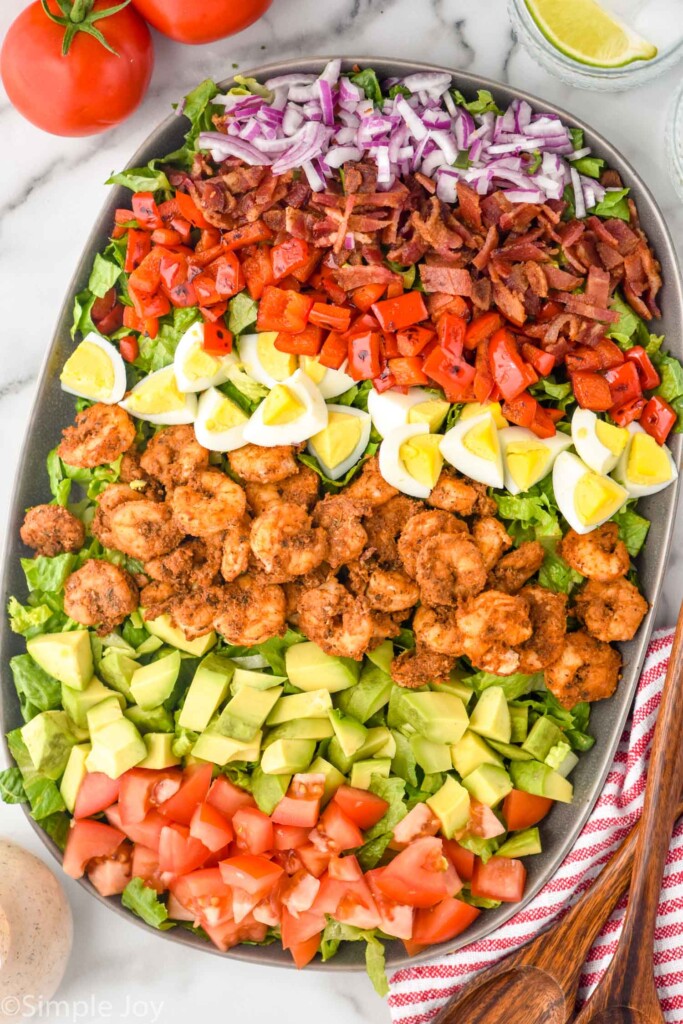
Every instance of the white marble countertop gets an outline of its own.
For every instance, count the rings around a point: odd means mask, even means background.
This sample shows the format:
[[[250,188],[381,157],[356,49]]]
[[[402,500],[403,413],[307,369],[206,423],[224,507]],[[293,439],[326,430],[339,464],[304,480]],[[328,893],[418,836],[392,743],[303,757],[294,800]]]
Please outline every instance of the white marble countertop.
[[[102,136],[81,140],[48,137],[21,119],[0,95],[0,128],[4,139],[0,173],[0,301],[3,358],[0,362],[0,428],[4,464],[0,479],[0,520],[3,524],[21,441],[40,364],[73,270],[106,191],[103,183],[111,171],[121,168],[174,101],[204,77],[227,77],[236,61],[242,70],[280,58],[321,54],[382,55],[435,62],[509,82],[556,103],[589,122],[620,147],[649,184],[663,210],[683,258],[683,210],[667,175],[663,141],[667,112],[681,69],[627,94],[599,94],[571,89],[536,65],[512,37],[503,0],[276,0],[264,19],[237,36],[203,47],[184,47],[156,36],[156,69],[147,99],[128,122]],[[75,947],[59,996],[70,1004],[40,1018],[74,1021],[137,1020],[151,1024],[183,1024],[187,1019],[224,1020],[252,1024],[283,1017],[301,1024],[387,1022],[388,1012],[363,976],[259,969],[180,948],[149,935],[106,911],[69,879],[64,882],[75,916]],[[673,622],[683,595],[683,525],[678,528],[659,616],[661,626]],[[19,808],[0,805],[0,832],[46,857]],[[0,7],[0,36],[27,0],[4,0]],[[679,0],[667,0],[673,10]]]

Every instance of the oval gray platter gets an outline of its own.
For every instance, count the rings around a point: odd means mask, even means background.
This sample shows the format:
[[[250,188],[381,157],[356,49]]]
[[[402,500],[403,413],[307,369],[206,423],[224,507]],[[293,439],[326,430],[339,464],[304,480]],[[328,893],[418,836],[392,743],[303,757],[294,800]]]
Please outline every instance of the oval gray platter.
[[[400,942],[387,943],[387,966],[392,968],[452,952],[495,931],[538,893],[567,855],[601,791],[630,709],[654,619],[657,599],[664,576],[677,499],[677,485],[641,502],[640,509],[653,522],[645,551],[639,560],[640,582],[652,607],[635,640],[622,646],[625,668],[616,696],[593,706],[591,729],[597,742],[591,751],[583,755],[573,774],[575,797],[573,805],[557,805],[542,826],[543,854],[527,859],[528,883],[524,902],[485,912],[466,933],[417,957],[408,958]],[[25,581],[18,558],[31,554],[19,542],[19,529],[25,509],[49,497],[44,458],[57,442],[61,428],[73,420],[73,398],[60,391],[58,374],[73,345],[69,334],[74,295],[86,286],[93,258],[107,243],[115,208],[129,205],[129,190],[115,186],[87,242],[64,303],[53,339],[44,361],[22,451],[6,536],[2,587],[4,608],[10,595],[25,595]],[[468,97],[478,88],[489,88],[502,107],[516,97],[525,98],[535,109],[556,112],[568,125],[583,128],[587,145],[619,172],[636,200],[642,225],[661,263],[664,285],[661,295],[663,318],[655,325],[656,333],[665,333],[668,348],[683,359],[683,283],[668,228],[648,187],[617,150],[586,124],[542,100],[489,79],[433,65],[360,56],[343,62],[347,71],[355,64],[374,67],[380,78],[401,77],[419,70],[450,71],[457,87]],[[255,964],[294,967],[290,956],[275,943],[267,947],[241,946],[224,953],[181,927],[159,933],[122,908],[118,897],[102,898],[85,878],[79,883],[108,908],[167,940]],[[178,148],[187,125],[186,119],[171,115],[151,133],[128,166],[137,167]],[[3,671],[0,725],[3,734],[23,723],[10,672]],[[317,958],[308,969],[364,970],[364,943],[346,943],[334,959],[323,965]],[[264,65],[247,73],[263,79],[292,71],[319,73],[330,58],[314,58]],[[4,613],[0,619],[0,654],[2,666],[25,649],[23,639],[11,633]],[[61,860],[60,850],[27,813],[28,819],[54,858]],[[681,453],[681,437],[676,435],[671,446],[678,465]]]

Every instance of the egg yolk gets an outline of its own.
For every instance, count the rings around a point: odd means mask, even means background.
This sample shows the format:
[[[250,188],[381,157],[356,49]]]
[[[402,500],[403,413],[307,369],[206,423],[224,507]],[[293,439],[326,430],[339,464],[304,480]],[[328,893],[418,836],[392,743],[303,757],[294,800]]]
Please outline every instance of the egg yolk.
[[[258,334],[256,348],[259,361],[264,371],[276,380],[281,381],[292,375],[297,368],[297,357],[291,354],[278,351],[274,345],[278,332],[263,332]]]
[[[574,503],[577,514],[583,523],[587,526],[593,525],[609,517],[620,508],[624,501],[625,495],[624,489],[608,477],[590,471],[582,475],[577,482],[574,493]]]
[[[508,426],[508,421],[503,417],[501,406],[499,402],[490,402],[486,403],[472,402],[464,405],[460,416],[461,420],[469,419],[480,415],[485,412],[490,412],[494,419],[497,429],[502,429]]]
[[[669,480],[671,476],[671,468],[669,460],[665,451],[650,435],[637,433],[633,435],[627,461],[627,478],[630,483],[649,485],[661,483]]]
[[[248,417],[236,404],[226,397],[221,402],[217,404],[213,411],[206,420],[205,426],[208,431],[218,433],[232,428],[246,421]]]
[[[326,367],[322,366],[316,357],[308,356],[300,356],[300,366],[315,384],[320,384],[326,373]]]
[[[87,341],[82,341],[77,347],[64,365],[60,378],[64,384],[80,392],[86,393],[94,399],[103,399],[110,396],[114,387],[115,377],[114,369],[109,355],[97,345]]]
[[[509,444],[506,450],[505,456],[510,474],[514,482],[522,492],[526,490],[545,475],[550,450],[545,445],[529,441],[521,441]]]
[[[267,425],[280,425],[289,423],[299,418],[305,411],[305,407],[291,390],[282,384],[278,384],[268,394],[263,403],[263,423]]]
[[[134,391],[128,396],[127,405],[130,411],[134,413],[147,414],[163,413],[182,409],[185,405],[185,397],[178,389],[173,368],[169,367],[167,372],[161,373],[142,381]]]
[[[596,420],[595,429],[597,438],[613,455],[618,456],[624,451],[629,439],[629,434],[627,430],[607,423],[601,420]]]
[[[474,426],[464,434],[462,439],[465,448],[475,456],[492,462],[497,460],[499,456],[499,444],[495,422],[492,416]]]
[[[196,381],[205,378],[210,378],[214,377],[220,367],[220,361],[204,350],[200,343],[193,346],[183,364],[182,369],[189,380]]]
[[[439,448],[442,436],[433,434],[423,434],[415,436],[401,445],[399,451],[399,457],[408,473],[417,481],[431,489],[436,485],[442,469],[443,461]]]
[[[330,411],[327,426],[311,438],[310,443],[320,461],[330,468],[335,468],[349,457],[357,446],[361,438],[362,428],[361,420],[356,416],[346,414],[335,411]]]
[[[437,399],[421,402],[410,408],[408,415],[408,423],[427,423],[430,433],[436,433],[442,424],[450,408],[450,403]]]

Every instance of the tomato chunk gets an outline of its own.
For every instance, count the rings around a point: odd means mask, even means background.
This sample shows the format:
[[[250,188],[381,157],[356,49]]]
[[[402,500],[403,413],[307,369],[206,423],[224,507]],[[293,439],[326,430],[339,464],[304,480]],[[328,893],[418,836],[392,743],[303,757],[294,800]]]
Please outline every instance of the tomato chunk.
[[[514,789],[505,797],[502,808],[503,815],[509,831],[515,831],[530,828],[542,820],[549,812],[553,804],[553,800]]]
[[[362,845],[363,837],[358,825],[344,813],[339,803],[333,800],[328,804],[319,821],[316,828],[310,834],[311,842],[322,851],[329,852],[339,852]]]
[[[463,881],[471,881],[474,871],[475,855],[464,847],[459,844],[456,840],[451,840],[443,839],[445,853],[453,864],[458,875]]]
[[[78,790],[73,815],[76,819],[90,817],[105,810],[117,801],[121,785],[120,779],[112,780],[105,773],[93,772],[85,775]]]
[[[526,869],[521,860],[503,857],[493,856],[485,865],[478,857],[475,862],[474,872],[471,884],[471,891],[474,896],[506,902],[519,902],[522,898],[524,891],[526,879]]]
[[[189,826],[197,806],[206,799],[210,787],[213,767],[210,763],[186,769],[182,784],[177,792],[167,800],[159,804],[159,811],[165,816],[180,824]]]
[[[446,898],[432,907],[418,909],[415,918],[412,937],[412,941],[425,946],[448,941],[467,929],[477,918],[481,912],[478,908],[469,905],[460,900],[453,898]]]
[[[347,817],[361,829],[365,830],[376,824],[385,814],[389,806],[388,802],[370,791],[347,785],[341,785],[335,792],[332,803],[336,803]]]
[[[220,811],[230,821],[234,814],[240,807],[255,806],[255,800],[250,793],[233,784],[226,776],[220,775],[212,783],[206,801]]]
[[[454,896],[462,887],[460,880],[451,862],[445,857],[442,841],[435,837],[426,836],[415,840],[394,858],[377,879],[377,884],[385,896],[398,902],[417,907],[431,907],[445,898]]]
[[[220,851],[229,844],[234,837],[234,831],[230,823],[217,809],[207,802],[203,802],[197,806],[190,823],[190,835],[199,840],[212,852]]]
[[[182,875],[201,867],[209,856],[210,851],[200,840],[192,836],[188,828],[182,825],[174,823],[164,826],[161,830],[159,841],[159,866],[161,872],[168,872],[174,875]]]
[[[122,831],[102,822],[83,819],[73,823],[68,835],[63,860],[63,868],[66,874],[73,878],[80,878],[84,873],[86,866],[91,859],[98,857],[109,857],[116,851],[126,837]]]
[[[256,807],[244,807],[237,810],[234,815],[232,821],[237,847],[245,852],[253,854],[261,854],[273,848],[273,824],[270,817]]]
[[[267,894],[284,874],[283,868],[263,856],[248,854],[241,854],[222,861],[218,864],[223,881],[229,886],[243,889],[250,894],[262,898]]]

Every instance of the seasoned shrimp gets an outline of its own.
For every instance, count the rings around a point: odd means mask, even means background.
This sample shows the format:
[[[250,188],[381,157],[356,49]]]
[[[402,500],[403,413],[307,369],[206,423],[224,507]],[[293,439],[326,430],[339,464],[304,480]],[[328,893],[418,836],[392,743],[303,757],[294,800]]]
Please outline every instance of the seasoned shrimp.
[[[204,538],[187,538],[177,547],[167,554],[144,563],[144,573],[154,580],[172,583],[180,587],[194,585],[202,585],[211,583],[219,573],[221,563],[223,539],[222,535],[214,534]]]
[[[365,595],[369,604],[372,609],[389,613],[406,612],[418,603],[420,594],[419,589],[415,582],[399,570],[386,570],[378,568],[370,573]]]
[[[286,615],[287,621],[298,627],[299,616],[298,609],[300,597],[307,590],[318,587],[327,580],[330,574],[330,568],[327,563],[323,563],[310,573],[295,578],[283,584],[286,601]]]
[[[561,654],[545,671],[545,681],[548,688],[564,707],[571,708],[578,702],[603,700],[610,697],[615,692],[621,673],[621,657],[618,651],[605,643],[593,638],[583,630],[567,634]]]
[[[133,578],[127,571],[105,560],[89,559],[75,572],[67,578],[64,590],[64,611],[74,621],[86,626],[95,626],[99,635],[105,635],[138,608],[138,588]]]
[[[241,487],[221,471],[213,468],[196,472],[186,483],[175,488],[170,499],[174,518],[185,533],[195,536],[202,536],[225,531],[233,521],[242,519],[246,510],[246,497]]]
[[[288,503],[272,507],[253,521],[250,534],[251,549],[261,567],[280,582],[285,582],[289,578],[311,572],[325,560],[328,546],[326,534],[321,528],[313,527],[311,518],[301,506]]]
[[[363,598],[353,596],[335,579],[329,579],[323,584],[302,594],[299,600],[299,630],[330,655],[360,660],[371,644],[375,630],[372,614]]]
[[[107,548],[116,548],[115,538],[111,530],[110,515],[119,506],[127,502],[139,502],[144,499],[144,495],[123,483],[115,483],[107,486],[100,494],[97,499],[98,506],[92,521],[91,530],[94,536]]]
[[[344,493],[346,497],[369,503],[372,507],[381,505],[399,493],[397,489],[386,482],[380,473],[378,458],[374,456],[366,461],[362,468],[360,475],[349,484]]]
[[[125,500],[106,514],[106,530],[100,537],[93,523],[93,531],[105,544],[143,562],[162,556],[173,550],[184,537],[174,519],[170,508],[165,504],[141,498],[135,501]]]
[[[249,540],[251,523],[246,516],[241,519],[233,521],[227,528],[222,539],[222,556],[220,566],[221,575],[226,581],[231,582],[247,570],[251,552]]]
[[[183,633],[188,640],[192,640],[208,634],[214,630],[214,621],[217,615],[221,615],[223,610],[224,594],[223,589],[217,585],[199,588],[187,593],[177,595],[171,603],[168,609],[172,621]]]
[[[228,643],[240,646],[253,646],[284,633],[286,628],[285,615],[286,602],[284,593],[281,587],[249,576],[241,576],[222,588],[221,606],[214,620],[214,626]]]
[[[160,482],[167,491],[180,484],[185,484],[194,473],[209,467],[209,452],[196,439],[193,427],[189,425],[178,425],[161,429],[149,442],[145,451],[140,458],[140,467],[145,474]]]
[[[529,602],[526,597],[509,595],[500,591],[490,590],[470,599],[458,609],[457,622],[462,638],[462,651],[476,668],[499,675],[509,675],[519,670],[520,656],[515,647],[531,637],[533,629],[529,613]]]
[[[471,530],[473,538],[482,555],[486,571],[490,571],[503,555],[512,545],[512,540],[501,521],[492,516],[483,516],[475,520]]]
[[[601,582],[590,579],[575,598],[574,611],[578,619],[585,625],[587,632],[596,638],[605,642],[620,641],[628,641],[634,637],[648,609],[648,603],[633,584],[624,578],[619,578],[611,582]]]
[[[285,446],[263,447],[252,444],[248,444],[228,453],[228,460],[231,468],[244,482],[266,484],[278,483],[299,472],[300,466],[296,458],[296,449],[291,446]]]
[[[486,585],[486,571],[482,554],[471,536],[464,533],[451,534],[438,534],[429,538],[422,544],[417,558],[415,577],[420,589],[421,601],[428,605],[456,605],[460,599],[480,593]]]
[[[381,564],[388,568],[400,568],[400,560],[397,543],[397,539],[408,522],[419,512],[421,507],[418,502],[404,495],[398,495],[387,500],[365,517],[363,524],[368,538],[368,549],[373,551]]]
[[[463,642],[458,628],[455,608],[444,606],[430,607],[423,605],[416,610],[413,621],[413,628],[418,644],[429,650],[454,657],[461,656],[463,649]]]
[[[544,560],[545,552],[541,544],[537,541],[528,541],[523,543],[517,548],[502,557],[490,572],[489,577],[489,585],[495,589],[512,594],[521,589],[524,585],[540,568]]]
[[[520,595],[529,601],[529,614],[533,631],[532,636],[518,647],[520,656],[519,671],[525,674],[532,674],[540,671],[552,664],[560,655],[563,648],[566,631],[566,596],[536,585],[531,585],[522,589]]]
[[[390,668],[392,678],[397,685],[407,688],[418,688],[430,683],[447,682],[455,659],[426,649],[422,649],[418,646],[416,650],[407,650],[393,659]]]
[[[497,509],[495,502],[487,496],[485,485],[469,480],[465,480],[452,470],[444,469],[441,474],[427,501],[432,506],[443,510],[465,516],[474,514],[485,515],[494,515]]]
[[[67,509],[59,505],[44,504],[32,507],[26,513],[20,532],[22,542],[35,550],[36,554],[51,557],[66,552],[77,552],[83,547],[85,540],[85,529],[83,523]]]
[[[178,596],[179,592],[175,584],[163,581],[153,581],[142,588],[140,595],[140,606],[143,611],[143,619],[152,620],[168,612],[171,605]]]
[[[630,563],[630,557],[625,544],[619,538],[618,524],[612,522],[608,522],[584,535],[579,535],[572,529],[566,534],[559,547],[559,552],[572,568],[589,579],[608,583],[627,574]]]
[[[266,483],[245,482],[244,487],[249,508],[255,515],[259,515],[273,505],[284,502],[298,504],[310,511],[318,500],[320,489],[320,480],[317,474],[309,467],[301,465],[298,471],[278,482]]]
[[[441,510],[427,510],[420,512],[408,519],[401,532],[398,542],[398,554],[404,568],[408,575],[414,578],[416,573],[418,555],[423,544],[429,537],[441,534],[467,533],[467,525],[451,513]]]
[[[344,495],[328,495],[314,508],[313,521],[315,525],[322,528],[327,535],[328,547],[326,558],[331,567],[335,569],[356,559],[362,554],[368,540],[368,535],[360,520],[368,507],[348,498]]]
[[[126,411],[118,406],[97,403],[77,414],[75,424],[65,429],[57,453],[62,460],[69,465],[84,468],[94,468],[114,461],[133,445],[136,432],[134,422]]]

